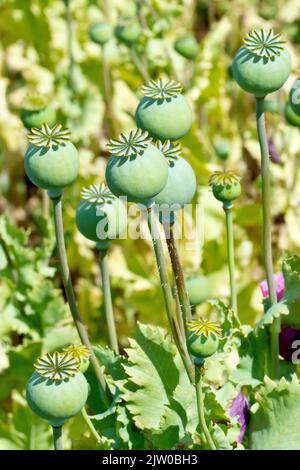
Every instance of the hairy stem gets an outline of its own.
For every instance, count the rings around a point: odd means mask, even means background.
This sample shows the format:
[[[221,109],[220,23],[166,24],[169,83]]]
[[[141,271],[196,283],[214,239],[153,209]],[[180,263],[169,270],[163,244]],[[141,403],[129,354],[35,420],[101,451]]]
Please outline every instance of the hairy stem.
[[[231,299],[231,307],[238,317],[237,296],[235,273],[234,247],[233,223],[232,216],[232,204],[228,205],[224,204],[223,207],[225,213],[226,221],[227,246],[227,254],[229,274],[230,283]]]
[[[216,450],[215,444],[211,436],[208,428],[206,423],[204,407],[204,395],[202,387],[202,381],[201,376],[202,372],[202,368],[198,366],[195,366],[195,386],[197,402],[197,409],[198,413],[199,425],[200,430],[204,433],[208,445],[211,450]]]
[[[183,322],[183,315],[181,310],[181,306],[180,302],[177,288],[174,277],[174,273],[173,275],[172,280],[172,292],[173,296],[176,306],[177,318],[182,337],[186,336],[185,335],[185,326]]]
[[[62,280],[64,286],[65,292],[72,316],[81,341],[88,349],[90,353],[90,361],[94,369],[94,371],[98,381],[100,393],[105,406],[109,405],[107,396],[108,392],[108,388],[105,379],[93,350],[85,327],[79,311],[78,309],[69,269],[67,260],[66,247],[65,248],[63,221],[62,212],[62,204],[61,195],[51,197],[53,205],[55,229],[57,249]]]
[[[176,242],[174,235],[174,224],[164,224],[165,235],[170,258],[173,272],[173,274],[177,289],[180,305],[183,317],[184,332],[186,329],[186,322],[192,320],[190,305],[186,287],[184,274],[179,255]]]
[[[111,293],[109,272],[108,261],[108,249],[100,250],[99,251],[100,265],[102,281],[102,285],[104,300],[105,312],[108,331],[109,337],[109,343],[111,348],[118,354],[119,352],[118,342],[115,321],[113,310],[112,300]]]
[[[272,255],[272,238],[271,215],[270,173],[269,166],[269,152],[265,126],[264,113],[264,98],[256,98],[256,108],[257,130],[261,154],[262,198],[263,220],[263,251],[270,302],[271,306],[277,303],[277,298],[274,277]],[[270,327],[270,369],[269,374],[271,378],[277,378],[279,365],[279,334],[281,321],[280,317],[275,319]]]
[[[91,433],[94,437],[97,443],[101,440],[100,436],[94,426],[84,407],[82,409],[82,415]]]
[[[54,451],[55,450],[63,450],[62,431],[62,426],[56,427],[52,426],[53,434]]]
[[[175,312],[171,288],[167,271],[166,261],[164,255],[162,241],[160,236],[155,215],[151,206],[147,211],[147,221],[152,240],[162,288],[163,292],[167,315],[173,337],[176,345],[181,357],[191,383],[194,383],[194,368],[188,353],[185,339],[182,335]]]

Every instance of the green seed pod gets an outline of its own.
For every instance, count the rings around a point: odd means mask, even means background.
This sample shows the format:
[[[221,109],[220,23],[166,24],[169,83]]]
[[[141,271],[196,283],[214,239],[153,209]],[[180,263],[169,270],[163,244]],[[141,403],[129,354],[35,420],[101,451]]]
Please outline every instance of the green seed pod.
[[[289,102],[292,109],[294,113],[300,116],[300,77],[298,77],[294,83],[290,91],[289,96]]]
[[[173,145],[169,140],[164,143],[158,142],[158,147],[167,160],[169,165],[168,172],[168,179],[164,189],[152,198],[155,204],[168,206],[172,211],[172,205],[175,211],[176,210],[191,202],[196,191],[197,183],[195,174],[190,164],[184,159],[179,156],[181,150],[179,145]]]
[[[195,60],[196,57],[199,51],[199,47],[198,44],[196,40],[193,36],[187,36],[189,37],[185,37],[177,39],[174,45],[175,50],[180,54],[187,59],[191,60]]]
[[[136,122],[138,127],[149,132],[150,135],[160,140],[176,140],[186,135],[192,126],[192,111],[185,97],[180,92],[182,87],[178,83],[171,81],[164,82],[160,80],[156,82],[152,80],[145,86],[142,89],[144,97],[140,102],[137,108],[135,116]]]
[[[221,172],[223,171],[215,171],[211,176],[209,180],[209,184],[216,199],[224,203],[230,203],[239,197],[241,193],[241,186],[238,177],[231,171]]]
[[[97,23],[92,25],[89,30],[89,35],[92,41],[100,45],[103,45],[107,43],[113,36],[113,28],[109,23],[101,22],[102,23]]]
[[[68,130],[62,130],[62,126],[57,124],[51,129],[46,123],[41,129],[33,128],[28,138],[31,143],[26,152],[24,160],[25,171],[32,183],[41,188],[52,191],[55,190],[61,190],[72,183],[77,177],[79,170],[79,156],[77,150],[73,144],[68,140],[70,135]]]
[[[291,58],[289,53],[283,46],[283,42],[280,38],[280,34],[275,35],[272,30],[267,31],[262,30],[250,32],[244,41],[244,45],[238,51],[232,63],[232,70],[234,78],[242,89],[259,97],[263,97],[270,93],[279,90],[286,81],[290,74],[291,70]]]
[[[231,149],[229,141],[227,139],[219,138],[217,138],[215,143],[214,146],[217,156],[222,160],[226,160],[228,157],[230,153],[230,149]]]
[[[70,356],[74,359],[79,362],[79,371],[83,373],[88,369],[90,363],[89,359],[90,357],[90,353],[87,347],[81,344],[79,345],[71,345],[63,349],[63,352],[67,353]]]
[[[186,279],[186,286],[189,299],[190,305],[196,306],[206,301],[209,297],[209,284],[207,278],[204,276],[199,274],[191,276]]]
[[[82,191],[82,199],[76,211],[76,224],[79,231],[87,238],[93,241],[97,242],[105,240],[111,240],[115,239],[123,233],[126,227],[127,217],[126,209],[122,201],[112,194],[110,190],[104,185],[93,185]]]
[[[118,140],[111,140],[108,148],[112,155],[109,160],[106,170],[106,179],[109,189],[117,196],[126,196],[130,202],[142,202],[151,198],[160,192],[166,184],[168,176],[168,166],[167,161],[159,149],[150,143],[151,139],[149,139],[148,134],[138,130],[131,132],[127,135],[122,134]]]
[[[127,24],[121,24],[116,26],[115,31],[115,35],[118,40],[123,43],[130,48],[133,44],[137,43],[142,33],[142,32],[141,28],[139,24],[134,22],[135,23]]]
[[[26,387],[26,398],[29,406],[37,415],[46,420],[53,426],[57,427],[62,425],[68,419],[74,416],[82,409],[86,402],[89,390],[87,381],[84,376],[78,369],[79,364],[77,360],[67,354],[54,353],[53,355],[49,354],[39,359],[35,365],[36,370],[31,376]]]
[[[49,100],[44,96],[37,93],[33,93],[28,95],[24,101],[20,114],[21,119],[24,125],[28,130],[34,127],[41,128],[43,124],[47,123],[50,127],[54,125],[56,121],[56,112],[54,108],[49,104]]]
[[[210,321],[201,319],[197,319],[192,321],[188,323],[188,327],[191,332],[188,338],[187,344],[189,352],[195,357],[204,359],[211,356],[218,350],[219,344],[219,338],[221,335],[221,329],[219,324],[215,322]]]
[[[284,113],[286,122],[293,126],[298,127],[300,127],[300,116],[296,114],[293,110],[291,105],[289,101],[285,104]]]

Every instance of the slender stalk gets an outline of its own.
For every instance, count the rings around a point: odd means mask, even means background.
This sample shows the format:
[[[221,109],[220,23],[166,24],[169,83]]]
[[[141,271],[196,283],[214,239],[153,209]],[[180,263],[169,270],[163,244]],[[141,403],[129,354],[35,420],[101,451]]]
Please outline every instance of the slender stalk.
[[[198,366],[195,366],[195,385],[197,404],[198,416],[199,422],[199,426],[201,430],[204,434],[206,438],[208,446],[212,450],[216,450],[216,446],[211,436],[205,420],[204,401],[204,395],[202,387],[202,379],[201,381],[202,368]]]
[[[82,408],[82,415],[91,433],[94,437],[97,443],[101,440],[100,436],[94,426],[92,422],[85,409],[86,408]]]
[[[180,78],[177,70],[173,61],[172,56],[167,46],[165,44],[164,49],[165,54],[170,66],[170,71],[173,77],[178,81],[180,81]]]
[[[168,276],[166,262],[163,251],[162,241],[159,232],[155,215],[153,211],[153,207],[149,207],[147,210],[147,219],[149,230],[151,235],[159,273],[162,288],[164,297],[167,315],[173,337],[181,357],[191,383],[194,383],[194,368],[187,350],[185,338],[182,335],[178,322],[174,307],[174,303],[172,295],[172,292]]]
[[[172,294],[175,302],[177,315],[177,319],[179,327],[181,334],[182,337],[185,337],[185,325],[183,321],[183,317],[182,310],[179,298],[178,291],[175,281],[174,274],[172,276]]]
[[[233,224],[232,215],[232,209],[233,205],[231,203],[227,206],[224,202],[223,207],[225,213],[226,221],[227,246],[227,254],[229,273],[230,284],[231,296],[231,307],[238,317],[237,296],[236,284],[235,275],[235,271],[234,248]]]
[[[147,82],[150,80],[150,76],[145,66],[141,61],[138,55],[134,45],[131,47],[130,48],[130,53],[132,61],[136,67],[142,77],[145,82]]]
[[[183,323],[186,331],[186,322],[192,319],[191,313],[191,309],[187,292],[184,275],[178,251],[174,235],[174,224],[164,224],[164,228],[166,239],[168,249],[172,267],[174,278],[177,288],[178,295],[181,309],[183,316]]]
[[[118,342],[115,321],[114,317],[112,301],[110,283],[108,261],[108,250],[106,249],[99,250],[100,265],[102,280],[102,285],[104,300],[105,312],[108,331],[109,337],[109,343],[111,348],[118,354],[119,352]]]
[[[74,74],[75,62],[73,52],[73,22],[71,8],[70,4],[70,0],[69,0],[65,2],[66,7],[66,11],[67,33],[67,48],[69,61],[68,72],[68,85],[71,90],[73,90],[74,84]]]
[[[105,104],[106,109],[106,113],[110,126],[112,134],[116,134],[117,132],[116,125],[116,121],[114,113],[113,102],[112,95],[113,97],[112,82],[110,72],[109,64],[107,59],[106,48],[105,44],[101,46],[102,54],[102,70],[103,92],[103,96]]]
[[[145,16],[143,12],[142,6],[143,0],[135,0],[136,6],[136,10],[138,19],[141,26],[143,30],[146,30],[147,28],[147,22]]]
[[[93,350],[85,327],[79,311],[77,305],[69,269],[67,259],[64,237],[64,233],[62,211],[62,204],[61,195],[51,197],[54,213],[54,218],[56,239],[61,275],[67,299],[73,319],[81,341],[88,349],[90,353],[90,361],[92,365],[99,384],[99,390],[104,403],[108,407],[109,404],[107,396],[108,392],[108,388],[105,379]]]
[[[136,14],[141,28],[144,32],[148,30],[148,27],[147,20],[144,14],[143,7],[144,6],[146,6],[144,0],[135,0],[136,8]],[[149,67],[147,56],[147,54],[143,54],[140,58],[141,64],[142,62],[142,68],[147,72],[145,73],[149,75],[148,71]]]
[[[46,191],[44,190],[42,190],[42,206],[43,216],[46,220],[47,219],[49,218],[49,199]]]
[[[272,255],[272,237],[271,216],[271,212],[270,208],[271,204],[270,183],[269,156],[268,145],[265,126],[264,113],[264,98],[256,98],[256,108],[257,130],[261,154],[262,198],[263,220],[263,251],[270,302],[271,306],[277,303],[277,297],[274,278]],[[271,378],[276,378],[278,374],[279,362],[279,334],[281,321],[280,316],[278,319],[274,319],[273,323],[270,327],[270,369],[269,374]]]
[[[52,426],[53,434],[54,451],[55,450],[63,450],[62,433],[62,426],[56,427]]]

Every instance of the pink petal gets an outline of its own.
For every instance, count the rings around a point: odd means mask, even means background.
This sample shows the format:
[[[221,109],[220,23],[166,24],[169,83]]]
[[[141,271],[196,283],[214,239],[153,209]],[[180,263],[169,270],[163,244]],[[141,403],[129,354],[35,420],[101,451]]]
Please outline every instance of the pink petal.
[[[279,301],[283,298],[285,285],[284,281],[284,277],[282,273],[283,272],[280,272],[274,275],[274,277],[276,290],[277,296],[277,300]],[[269,295],[267,280],[263,280],[260,284],[260,287],[262,294],[264,298],[267,298]]]

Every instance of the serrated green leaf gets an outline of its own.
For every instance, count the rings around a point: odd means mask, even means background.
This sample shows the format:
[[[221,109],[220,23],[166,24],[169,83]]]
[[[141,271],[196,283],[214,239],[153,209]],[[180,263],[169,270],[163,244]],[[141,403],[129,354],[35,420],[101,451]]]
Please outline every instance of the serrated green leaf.
[[[126,358],[116,354],[115,352],[108,347],[96,346],[94,350],[96,356],[99,360],[101,364],[105,367],[107,372],[112,378],[116,382],[124,379],[126,375],[125,374],[123,366],[126,362]]]
[[[218,450],[229,450],[233,449],[223,429],[217,424],[213,425],[213,430],[212,437],[216,445]]]
[[[257,334],[258,331],[268,325],[272,324],[275,318],[279,318],[280,316],[284,316],[289,315],[289,310],[287,306],[282,302],[280,302],[270,307],[260,320],[257,323],[255,327],[255,333]]]
[[[180,372],[173,361],[176,354],[176,350],[169,337],[162,329],[155,327],[139,324],[135,335],[135,339],[130,341],[130,347],[126,351],[128,355],[128,364],[124,368],[129,380],[122,392],[122,396],[125,401],[130,412],[134,417],[135,424],[142,429],[147,429],[158,430],[166,407],[170,402],[170,398],[179,382],[179,378]]]
[[[0,424],[0,449],[21,450],[48,450],[53,448],[52,431],[48,423],[40,418],[32,412],[23,398],[15,394],[12,411],[7,424],[3,423]]]
[[[123,443],[122,447],[130,450],[145,449],[146,444],[145,443],[145,439],[142,433],[139,429],[135,427],[132,421],[132,418],[129,413],[127,409],[123,406],[118,405],[117,410],[117,418],[116,416],[117,424],[117,431]]]
[[[283,378],[277,383],[266,377],[263,386],[257,393],[255,397],[259,406],[252,407],[250,423],[250,447],[254,450],[300,450],[300,442],[299,438],[300,432],[300,386],[299,379],[294,374],[290,383]]]
[[[240,385],[248,385],[252,387],[256,387],[263,381],[265,370],[266,353],[268,349],[268,338],[266,332],[260,328],[256,336],[252,331],[242,340],[239,350],[239,362],[236,368],[231,373],[230,378],[232,382]]]

